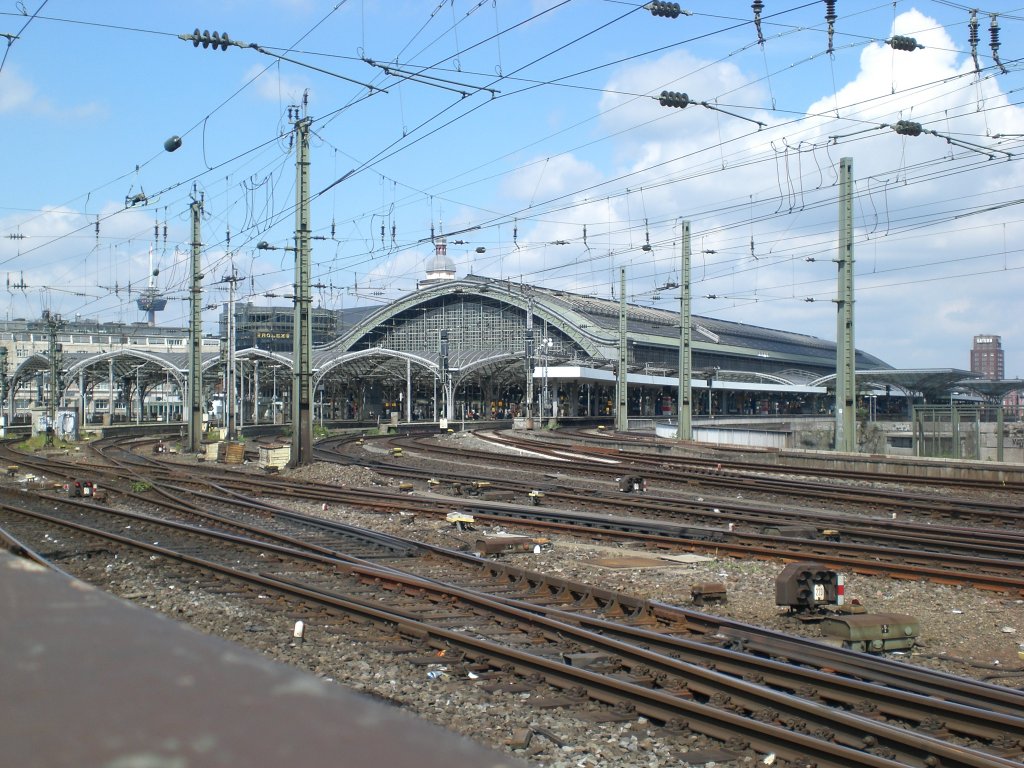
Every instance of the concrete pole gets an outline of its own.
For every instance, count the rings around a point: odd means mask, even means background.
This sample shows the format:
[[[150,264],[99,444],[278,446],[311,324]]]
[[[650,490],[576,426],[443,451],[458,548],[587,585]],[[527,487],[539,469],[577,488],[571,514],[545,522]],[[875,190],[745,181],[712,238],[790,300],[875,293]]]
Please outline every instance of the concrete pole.
[[[310,118],[303,117],[295,122],[296,161],[295,295],[294,304],[293,358],[292,432],[291,465],[298,466],[312,463],[312,435],[313,429],[312,406],[312,356],[310,220],[309,211],[309,138]]]
[[[691,387],[692,369],[691,295],[690,290],[691,255],[690,221],[682,221],[682,242],[680,326],[679,371],[678,412],[678,424],[677,437],[679,441],[688,441],[692,439]]]
[[[628,432],[628,378],[627,315],[626,288],[626,272],[624,266],[620,271],[620,306],[619,329],[619,358],[617,375],[616,396],[617,403],[616,416],[616,431]]]
[[[527,428],[532,428],[532,410],[534,394],[534,342],[533,319],[533,302],[532,297],[527,300],[525,336],[525,363],[526,385],[526,406]]]
[[[190,206],[192,226],[190,308],[188,390],[189,404],[187,413],[188,435],[186,451],[197,454],[201,449],[202,435],[202,407],[201,366],[202,320],[201,285],[202,277],[200,259],[202,245],[200,228],[201,224],[202,203],[201,199],[193,199]],[[110,414],[113,415],[113,393],[111,390],[110,407]]]
[[[406,372],[406,377],[405,416],[407,422],[411,423],[413,406],[412,401],[412,388],[411,365],[411,361],[407,359]]]
[[[852,157],[840,159],[839,243],[836,262],[838,270],[836,366],[835,450],[850,452],[856,451],[856,398],[854,324],[853,248],[852,197]]]

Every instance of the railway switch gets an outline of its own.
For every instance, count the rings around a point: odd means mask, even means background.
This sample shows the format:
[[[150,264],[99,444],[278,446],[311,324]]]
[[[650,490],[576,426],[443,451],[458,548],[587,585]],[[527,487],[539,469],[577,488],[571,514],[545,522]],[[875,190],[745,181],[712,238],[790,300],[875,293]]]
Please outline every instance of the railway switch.
[[[550,544],[549,540],[545,538],[509,535],[503,535],[477,539],[472,549],[473,553],[480,557],[507,554],[529,553],[540,554],[546,545]]]
[[[897,650],[906,650],[914,647],[920,630],[919,621],[913,616],[901,614],[869,613],[863,613],[854,615],[834,615],[824,618],[820,626],[822,636],[842,647],[865,652],[879,652]]]
[[[691,589],[691,598],[693,603],[700,606],[710,603],[723,603],[727,601],[727,593],[726,584],[719,582],[703,582],[694,585]]]
[[[845,593],[844,576],[819,563],[807,562],[799,562],[788,564],[776,578],[776,605],[786,606],[793,612],[819,609],[824,606],[840,606],[844,603]]]

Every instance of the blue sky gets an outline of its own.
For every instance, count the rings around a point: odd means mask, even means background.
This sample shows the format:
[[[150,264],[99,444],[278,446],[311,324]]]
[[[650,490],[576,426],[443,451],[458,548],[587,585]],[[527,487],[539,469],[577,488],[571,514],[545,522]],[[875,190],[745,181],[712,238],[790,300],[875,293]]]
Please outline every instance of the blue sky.
[[[602,0],[421,0],[219,0],[167,2],[0,0],[0,125],[4,166],[0,192],[0,267],[5,317],[38,317],[42,309],[101,320],[143,321],[134,300],[152,277],[170,300],[158,323],[186,324],[190,198],[203,196],[204,299],[211,307],[227,301],[224,276],[238,274],[238,300],[285,305],[294,277],[291,253],[256,250],[256,242],[287,246],[294,230],[295,176],[289,107],[299,104],[313,121],[311,165],[314,294],[319,305],[335,308],[392,300],[413,290],[431,250],[430,233],[445,231],[460,276],[470,272],[617,299],[619,268],[626,267],[631,302],[678,309],[681,220],[692,226],[694,313],[835,339],[838,161],[853,158],[856,346],[902,368],[967,368],[973,335],[1001,335],[1010,377],[1024,376],[1022,173],[1021,59],[1024,55],[1024,8],[998,1],[977,12],[978,41],[972,52],[969,7],[953,2],[838,2],[830,36],[824,2],[763,3],[760,44],[750,3],[692,2],[677,19],[656,17],[636,3]],[[177,37],[199,27],[257,47],[205,50]],[[657,96],[664,90],[689,94],[686,109],[660,106]],[[895,34],[913,37],[922,48],[900,52],[885,43]],[[920,136],[897,134],[897,122],[920,123]],[[181,135],[182,148],[167,154],[163,141]],[[993,12],[1001,45],[992,56]]]

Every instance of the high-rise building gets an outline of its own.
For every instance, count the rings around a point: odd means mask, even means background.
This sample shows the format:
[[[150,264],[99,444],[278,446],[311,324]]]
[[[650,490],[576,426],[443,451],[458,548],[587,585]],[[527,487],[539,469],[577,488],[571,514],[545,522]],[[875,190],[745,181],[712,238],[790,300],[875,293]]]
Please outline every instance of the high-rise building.
[[[974,337],[970,357],[970,369],[972,373],[981,374],[985,379],[996,380],[1001,380],[1005,378],[1004,352],[1001,346],[1001,337],[996,335],[979,335]]]

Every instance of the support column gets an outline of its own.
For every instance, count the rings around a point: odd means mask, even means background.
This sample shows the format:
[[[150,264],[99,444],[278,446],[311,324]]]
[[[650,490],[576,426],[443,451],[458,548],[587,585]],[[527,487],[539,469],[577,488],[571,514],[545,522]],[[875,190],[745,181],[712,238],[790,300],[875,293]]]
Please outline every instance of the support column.
[[[406,421],[410,423],[412,422],[412,410],[413,406],[412,401],[412,387],[411,360],[406,360],[406,387],[405,394],[406,416]]]
[[[839,238],[837,258],[838,276],[836,362],[836,407],[835,450],[850,452],[856,451],[856,392],[855,369],[854,318],[852,192],[852,157],[840,159],[840,187]]]
[[[188,432],[186,451],[197,454],[201,449],[202,433],[202,380],[201,364],[202,320],[201,285],[202,275],[200,265],[201,244],[200,227],[203,200],[194,198],[190,205],[192,227],[190,309],[189,341],[188,392],[189,403],[187,412]],[[109,412],[112,424],[113,410],[113,364],[111,360],[111,384]]]
[[[295,289],[293,345],[292,439],[291,452],[291,465],[298,466],[312,463],[313,402],[312,378],[311,263],[309,204],[309,131],[311,120],[308,116],[295,121],[296,165]]]
[[[620,306],[619,329],[619,357],[617,374],[616,397],[617,406],[615,427],[617,431],[628,432],[628,371],[627,320],[626,283],[626,272],[624,266],[620,271]]]
[[[682,441],[692,440],[692,345],[690,276],[691,268],[691,254],[690,221],[682,221],[680,324],[679,370],[678,400],[677,404],[678,418],[677,440]]]

